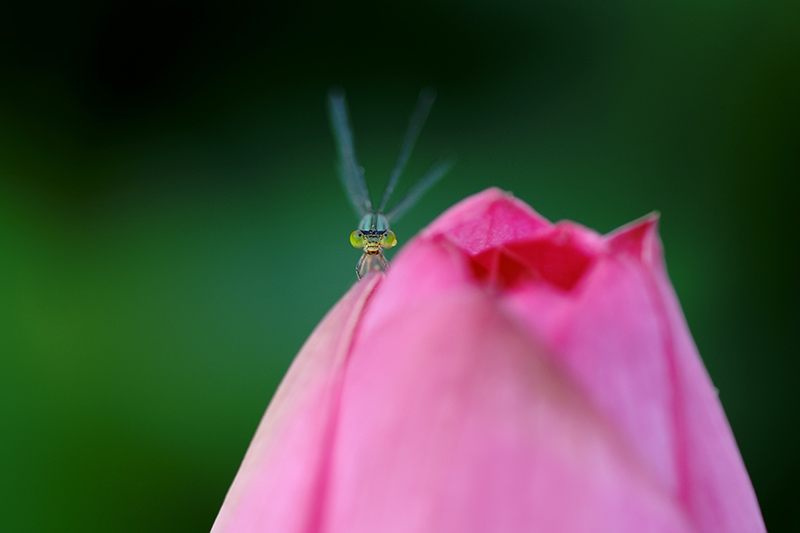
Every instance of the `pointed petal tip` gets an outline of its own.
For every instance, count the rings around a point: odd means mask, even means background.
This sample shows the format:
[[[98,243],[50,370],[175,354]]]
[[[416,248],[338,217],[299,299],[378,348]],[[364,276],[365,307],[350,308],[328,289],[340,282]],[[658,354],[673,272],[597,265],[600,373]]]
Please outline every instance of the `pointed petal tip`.
[[[660,214],[657,210],[648,214],[617,229],[606,235],[607,242],[612,253],[625,253],[636,257],[644,262],[652,264],[656,260],[661,260],[661,243],[658,230],[658,224],[660,220]]]
[[[492,186],[460,202],[443,213],[420,234],[424,238],[432,238],[437,235],[445,235],[449,240],[469,253],[474,255],[490,248],[529,238],[553,226],[550,222],[540,215],[524,202],[516,198],[510,193]]]

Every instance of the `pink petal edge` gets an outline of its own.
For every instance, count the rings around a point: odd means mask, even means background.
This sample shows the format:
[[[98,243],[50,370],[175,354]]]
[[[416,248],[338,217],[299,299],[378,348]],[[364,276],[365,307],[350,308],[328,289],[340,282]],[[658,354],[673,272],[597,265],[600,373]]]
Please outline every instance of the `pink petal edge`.
[[[300,350],[266,410],[212,529],[212,533],[261,531],[290,532],[315,531],[319,508],[318,501],[324,491],[331,445],[334,437],[341,385],[353,338],[368,300],[383,277],[372,275],[355,284],[323,319]]]

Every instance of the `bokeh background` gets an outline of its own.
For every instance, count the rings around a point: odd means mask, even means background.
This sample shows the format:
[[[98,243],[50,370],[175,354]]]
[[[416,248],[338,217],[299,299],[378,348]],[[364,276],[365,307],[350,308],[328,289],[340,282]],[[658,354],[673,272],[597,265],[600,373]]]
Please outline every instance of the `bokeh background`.
[[[408,167],[405,186],[441,157],[457,157],[455,169],[394,228],[402,244],[440,212],[465,196],[493,185],[512,191],[550,219],[572,219],[604,233],[657,209],[670,273],[707,367],[718,389],[771,531],[800,530],[797,449],[798,267],[795,182],[800,174],[800,3],[789,1],[435,1],[318,3],[160,2],[119,0],[0,8],[0,531],[208,531],[261,415],[294,354],[322,316],[353,282],[357,254],[347,241],[356,221],[334,173],[334,147],[325,113],[325,92],[338,84],[348,93],[359,156],[375,196],[382,191],[420,88],[434,87],[439,97]]]

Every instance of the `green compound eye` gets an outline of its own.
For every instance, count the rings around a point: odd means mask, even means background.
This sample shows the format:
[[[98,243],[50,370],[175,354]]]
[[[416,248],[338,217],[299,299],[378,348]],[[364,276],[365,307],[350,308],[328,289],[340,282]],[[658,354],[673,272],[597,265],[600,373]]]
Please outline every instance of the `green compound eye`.
[[[359,249],[363,249],[364,245],[364,241],[363,234],[361,230],[356,230],[351,233],[350,238],[350,242],[353,247]]]
[[[391,230],[387,230],[382,237],[380,243],[381,247],[385,249],[391,248],[397,244],[397,240],[395,234]]]

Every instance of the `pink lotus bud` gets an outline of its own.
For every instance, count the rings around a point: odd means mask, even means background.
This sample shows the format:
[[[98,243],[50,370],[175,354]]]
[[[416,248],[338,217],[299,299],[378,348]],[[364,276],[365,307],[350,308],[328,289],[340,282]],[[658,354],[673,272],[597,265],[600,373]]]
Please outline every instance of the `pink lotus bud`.
[[[550,223],[520,201],[494,188],[459,203],[436,220],[400,253],[386,277],[374,274],[353,286],[316,329],[298,355],[265,414],[214,525],[213,532],[347,533],[404,532],[747,532],[765,530],[753,489],[713,386],[698,355],[664,267],[654,215],[604,236],[571,222]]]

